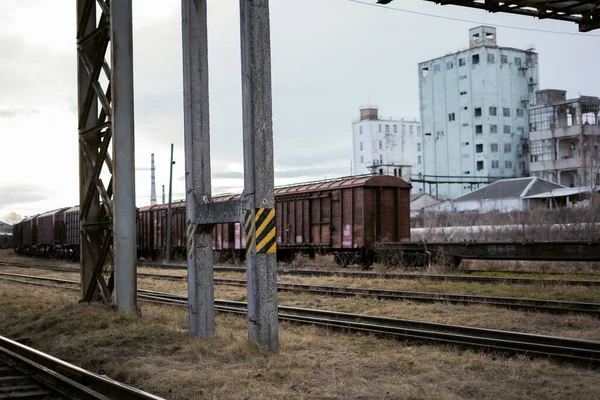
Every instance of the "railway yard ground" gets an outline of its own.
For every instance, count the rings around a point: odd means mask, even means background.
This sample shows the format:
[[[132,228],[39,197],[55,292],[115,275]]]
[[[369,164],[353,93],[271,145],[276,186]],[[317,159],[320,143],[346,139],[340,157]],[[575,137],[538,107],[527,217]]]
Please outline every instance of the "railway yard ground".
[[[0,334],[85,368],[169,399],[214,398],[251,399],[270,398],[385,399],[486,399],[543,398],[596,399],[600,390],[600,370],[595,367],[547,359],[460,349],[447,345],[421,345],[398,340],[377,338],[371,335],[336,332],[317,327],[280,322],[280,349],[277,354],[265,355],[248,344],[246,317],[217,313],[215,338],[199,339],[188,334],[186,308],[141,303],[142,317],[115,312],[99,304],[78,304],[79,293],[54,288],[33,286],[0,280]],[[583,339],[600,340],[600,319],[589,315],[561,315],[505,309],[483,304],[467,305],[374,299],[367,297],[340,297],[279,291],[279,305],[319,309]],[[297,276],[280,274],[277,282],[299,284],[461,294],[600,303],[600,286],[541,284],[534,285],[492,284],[416,280]],[[0,252],[0,273],[24,274],[78,280],[77,264],[56,260],[19,257],[7,249]],[[138,288],[185,295],[188,289],[185,281],[138,278]],[[245,302],[246,287],[215,285],[215,298]],[[547,279],[600,280],[597,269],[593,266],[584,271],[571,269],[568,275],[547,275]],[[10,262],[74,268],[69,272],[9,266]],[[185,271],[139,267],[138,273],[183,276]],[[245,279],[245,274],[237,272],[215,272],[215,279]]]

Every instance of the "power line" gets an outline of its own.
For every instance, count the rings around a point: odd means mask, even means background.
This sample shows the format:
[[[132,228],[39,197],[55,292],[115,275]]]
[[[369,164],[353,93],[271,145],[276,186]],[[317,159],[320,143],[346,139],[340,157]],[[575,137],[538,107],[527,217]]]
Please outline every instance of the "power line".
[[[374,3],[370,3],[358,0],[348,0],[348,1],[364,5],[380,8],[387,10],[400,12],[417,15],[460,22],[491,26],[496,27],[529,31],[546,33],[567,35],[585,37],[600,37],[600,35],[594,35],[582,33],[572,32],[554,31],[541,29],[520,27],[516,26],[497,24],[484,23],[479,21],[443,16],[421,12],[397,8]]]

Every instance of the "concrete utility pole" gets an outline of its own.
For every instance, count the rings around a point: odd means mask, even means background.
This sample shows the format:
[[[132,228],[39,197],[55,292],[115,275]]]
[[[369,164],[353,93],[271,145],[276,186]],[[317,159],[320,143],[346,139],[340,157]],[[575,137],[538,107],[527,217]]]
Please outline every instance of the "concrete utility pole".
[[[167,219],[166,255],[166,263],[170,263],[171,247],[172,225],[172,184],[173,166],[175,163],[173,159],[174,144],[172,142],[171,147],[170,168],[169,191]]]
[[[89,301],[101,299],[106,303],[112,303],[112,286],[105,281],[103,274],[104,265],[109,259],[113,259],[116,287],[115,305],[122,311],[137,311],[136,280],[136,220],[135,197],[134,133],[132,29],[132,7],[131,0],[112,2],[109,7],[107,3],[87,0],[77,0],[78,108],[78,129],[79,135],[81,258],[82,301]],[[99,80],[101,72],[105,74],[109,84],[103,87]],[[103,171],[112,176],[107,185],[101,178]],[[104,59],[110,43],[110,64]],[[97,10],[101,11],[101,16],[97,19]],[[112,157],[109,151],[112,139]]]
[[[244,162],[243,223],[246,235],[247,265],[248,330],[250,340],[257,343],[261,349],[269,351],[276,350],[279,344],[278,331],[278,313],[276,267],[276,250],[273,152],[271,68],[269,9],[269,0],[240,0],[241,35],[242,87]]]
[[[189,325],[190,331],[199,336],[214,336],[214,287],[213,264],[212,233],[214,223],[239,220],[239,209],[233,209],[228,221],[222,213],[216,212],[211,196],[210,141],[209,102],[208,39],[207,32],[207,7],[206,0],[182,0],[182,26],[184,97],[184,119],[186,170],[186,205]],[[214,215],[209,215],[212,210]]]

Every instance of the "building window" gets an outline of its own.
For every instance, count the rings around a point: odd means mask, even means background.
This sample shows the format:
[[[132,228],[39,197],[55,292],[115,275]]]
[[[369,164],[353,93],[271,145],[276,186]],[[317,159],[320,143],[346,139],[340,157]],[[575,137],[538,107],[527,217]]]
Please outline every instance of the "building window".
[[[484,162],[482,161],[477,161],[477,170],[480,171],[484,169]]]
[[[382,130],[382,124],[379,124],[379,131],[381,134]]]
[[[461,97],[462,95],[466,95],[467,93],[467,91],[461,91],[460,93]]]
[[[421,152],[421,143],[417,143],[417,151],[420,152]]]
[[[379,175],[383,175],[383,170],[381,167],[379,170]]]
[[[435,73],[439,72],[441,71],[441,67],[440,64],[435,64],[433,67],[434,74]]]
[[[422,162],[422,157],[420,156],[418,156],[417,159],[419,166]]]
[[[490,63],[495,63],[495,55],[490,53],[488,53],[487,56],[487,62]]]
[[[364,164],[364,156],[361,155],[360,160],[361,164]]]
[[[380,153],[379,159],[379,163],[382,164],[383,164],[383,158],[381,154]]]
[[[360,135],[364,134],[363,133],[363,128],[361,125],[359,128]]]
[[[388,124],[386,124],[385,127],[385,133],[389,133],[389,128],[390,128]]]
[[[519,57],[515,57],[514,60],[514,64],[518,66],[521,66],[521,58]]]
[[[501,64],[507,64],[508,62],[508,56],[503,54],[499,57],[501,57]]]
[[[497,114],[497,107],[489,107],[489,115],[492,116],[496,116]]]
[[[490,149],[492,153],[497,153],[498,151],[498,144],[496,143],[491,143],[490,145]]]
[[[470,154],[463,154],[462,157],[464,159],[470,158]]]
[[[464,127],[466,127],[470,124],[466,123],[463,123],[462,126]]]
[[[503,108],[503,116],[506,117],[510,117],[510,108]]]
[[[409,134],[413,134],[413,126],[411,125],[409,125]]]
[[[470,175],[470,171],[464,171],[464,175]]]
[[[446,64],[446,69],[449,70],[453,69],[453,63],[452,61],[448,61]]]
[[[397,126],[395,123],[393,126],[393,132],[396,133],[397,133]]]
[[[490,126],[490,133],[498,133],[497,126],[498,125],[492,124]]]
[[[455,121],[455,113],[449,113],[448,115],[448,119],[451,123],[451,121]]]
[[[499,161],[497,160],[492,160],[491,163],[491,168],[494,169],[498,169],[499,167]]]
[[[472,56],[472,64],[474,64],[474,65],[479,63],[479,54],[476,54]]]
[[[505,143],[504,146],[504,153],[510,153],[512,151],[512,147],[511,143]]]
[[[475,128],[475,133],[478,134],[482,134],[483,132],[483,125],[476,125]]]
[[[380,139],[379,144],[379,149],[382,149],[382,142]]]
[[[524,117],[524,110],[520,108],[517,108],[516,111],[517,117]]]
[[[459,78],[459,80],[463,80],[467,78],[467,75],[460,75]]]
[[[360,151],[363,151],[363,142],[360,142]]]
[[[524,136],[524,128],[522,127],[517,127],[517,132],[521,137]]]
[[[426,142],[430,142],[432,134],[430,133],[426,133],[424,134],[425,140]]]
[[[511,132],[511,126],[509,125],[504,125],[503,128],[503,132],[506,134],[510,134]]]
[[[459,66],[464,66],[466,65],[466,61],[465,58],[460,58],[459,61]]]
[[[406,132],[406,125],[403,124],[402,127],[402,134],[405,134]]]
[[[511,169],[513,168],[512,163],[512,161],[505,161],[505,169]]]
[[[476,153],[483,153],[483,144],[476,144]]]
[[[420,129],[420,125],[417,125],[417,133],[419,136],[421,132]]]
[[[474,116],[477,117],[481,117],[482,113],[482,109],[479,107],[474,109]]]

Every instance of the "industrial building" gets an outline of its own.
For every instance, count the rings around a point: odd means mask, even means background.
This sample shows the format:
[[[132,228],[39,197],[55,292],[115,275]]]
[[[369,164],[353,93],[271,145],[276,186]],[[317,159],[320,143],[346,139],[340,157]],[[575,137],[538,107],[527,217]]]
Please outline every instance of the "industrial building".
[[[567,100],[565,90],[543,90],[536,93],[538,105],[529,107],[530,129],[529,147],[531,175],[539,177],[570,187],[584,186],[591,187],[600,187],[600,97],[582,96],[575,99]]]
[[[468,49],[423,62],[418,65],[423,149],[422,161],[423,167],[422,176],[413,185],[420,185],[423,191],[440,198],[454,198],[499,179],[529,176],[528,157],[525,153],[529,125],[526,108],[535,104],[535,92],[539,83],[538,56],[531,48],[525,50],[498,46],[496,28],[480,26],[469,30],[469,45]]]
[[[422,149],[420,123],[416,120],[388,118],[380,117],[376,106],[368,106],[360,109],[360,118],[352,122],[353,128],[353,174],[365,174],[372,173],[383,175],[398,176],[410,183],[412,177],[421,173],[422,159]],[[421,188],[413,186],[413,192],[418,193]]]

